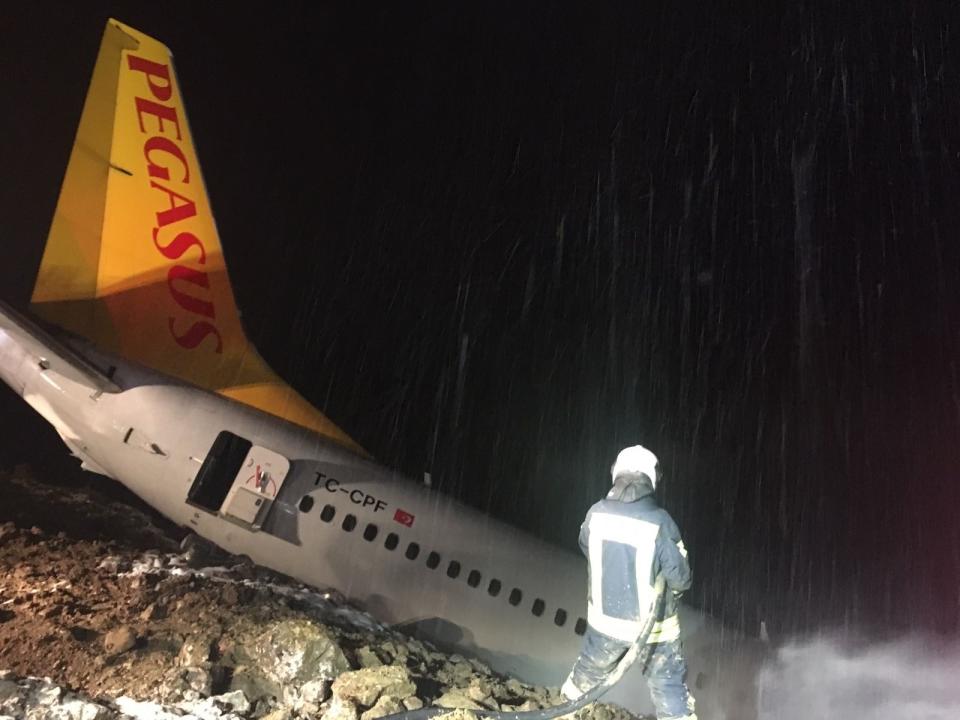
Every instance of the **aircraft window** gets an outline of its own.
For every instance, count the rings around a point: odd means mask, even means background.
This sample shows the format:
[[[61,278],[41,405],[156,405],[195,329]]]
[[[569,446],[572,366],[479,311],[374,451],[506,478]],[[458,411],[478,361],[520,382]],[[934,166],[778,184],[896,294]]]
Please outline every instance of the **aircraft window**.
[[[522,599],[522,591],[517,588],[512,589],[508,599],[510,604],[514,606],[518,605]]]
[[[441,558],[439,554],[435,552],[431,552],[428,557],[426,563],[427,567],[431,569],[436,569],[439,565]]]
[[[480,584],[481,578],[481,573],[476,570],[472,570],[469,575],[467,582],[470,587],[475,588]]]
[[[385,548],[392,551],[397,548],[399,538],[397,534],[392,532],[387,535],[385,542]]]
[[[566,622],[567,618],[567,612],[562,609],[557,609],[554,619],[554,623],[561,628]]]
[[[314,499],[310,495],[306,495],[302,497],[299,503],[299,508],[301,512],[306,513],[310,511],[313,507],[314,503]]]
[[[584,635],[586,631],[587,627],[587,623],[585,619],[581,617],[577,619],[575,626],[575,633],[578,635]]]
[[[501,590],[502,586],[501,582],[497,579],[492,579],[488,586],[488,594],[494,597],[498,596]]]
[[[534,602],[531,609],[533,614],[537,617],[542,616],[545,608],[545,602],[541,599],[537,598]]]
[[[451,561],[448,566],[446,573],[448,577],[452,578],[456,578],[460,575],[461,566],[459,562],[455,561]]]
[[[378,527],[374,524],[370,523],[365,528],[363,536],[365,540],[372,542],[376,538],[378,533]]]
[[[412,560],[416,559],[419,554],[420,548],[418,544],[412,541],[408,546],[405,552],[405,556],[409,559]]]
[[[347,514],[344,518],[342,525],[342,529],[348,532],[352,531],[356,526],[356,517],[351,514]]]
[[[320,516],[324,522],[331,522],[337,512],[334,506],[327,504],[323,509]]]

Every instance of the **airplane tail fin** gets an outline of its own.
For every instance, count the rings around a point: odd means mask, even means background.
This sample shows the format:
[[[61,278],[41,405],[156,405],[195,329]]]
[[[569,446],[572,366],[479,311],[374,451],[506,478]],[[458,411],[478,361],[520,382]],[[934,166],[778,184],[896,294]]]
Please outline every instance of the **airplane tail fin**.
[[[155,40],[112,19],[107,23],[31,300],[31,308],[38,316],[94,342],[101,348],[309,428],[361,454],[366,454],[351,438],[279,378],[262,359],[244,335],[169,50]]]

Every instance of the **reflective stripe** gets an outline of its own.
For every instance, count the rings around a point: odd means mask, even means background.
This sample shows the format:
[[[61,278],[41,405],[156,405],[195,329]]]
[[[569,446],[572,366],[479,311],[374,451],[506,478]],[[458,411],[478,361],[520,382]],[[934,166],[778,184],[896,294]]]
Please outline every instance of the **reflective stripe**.
[[[608,637],[626,642],[633,642],[643,629],[642,622],[610,617],[603,614],[596,604],[591,603],[588,609],[588,621],[590,626]]]
[[[680,553],[684,558],[688,558],[688,553],[682,540],[677,542],[677,547]]]
[[[680,629],[679,616],[675,614],[655,624],[648,637],[647,643],[671,642],[680,638]]]
[[[591,573],[591,590],[588,611],[588,622],[596,630],[609,637],[627,642],[633,642],[642,630],[656,596],[656,588],[650,584],[657,535],[659,531],[659,525],[634,518],[604,513],[595,513],[590,519],[588,548]],[[603,601],[602,554],[604,541],[632,546],[636,552],[636,585],[638,594],[640,619],[625,619],[608,616],[603,613]],[[662,579],[658,578],[658,588],[662,583]]]

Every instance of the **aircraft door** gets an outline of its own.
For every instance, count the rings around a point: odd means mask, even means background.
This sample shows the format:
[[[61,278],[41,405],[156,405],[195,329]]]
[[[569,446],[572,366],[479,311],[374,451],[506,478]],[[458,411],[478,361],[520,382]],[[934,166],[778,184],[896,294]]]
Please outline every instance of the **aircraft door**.
[[[254,530],[260,529],[268,514],[290,470],[290,463],[285,457],[269,449],[254,445],[248,440],[224,430],[219,434],[198,473],[188,494],[187,502]]]

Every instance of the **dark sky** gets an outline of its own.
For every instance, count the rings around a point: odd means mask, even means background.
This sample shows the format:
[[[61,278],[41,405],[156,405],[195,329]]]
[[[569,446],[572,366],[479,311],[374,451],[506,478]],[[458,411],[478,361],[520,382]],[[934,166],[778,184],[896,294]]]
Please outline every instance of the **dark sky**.
[[[786,628],[841,620],[957,632],[960,615],[960,336],[960,39],[960,13],[953,2],[709,3],[680,1],[610,3],[327,3],[242,10],[201,3],[48,3],[0,14],[0,145],[4,299],[23,306],[30,290],[105,20],[112,14],[172,48],[232,277],[250,336],[276,369],[384,462],[418,476],[429,469],[439,487],[543,537],[572,547],[583,511],[606,490],[609,466],[619,447],[641,441],[656,451],[667,471],[662,498],[683,529],[695,561],[694,601],[727,617],[768,618]],[[15,437],[53,434],[5,395]],[[3,458],[41,461],[48,451],[12,441]]]

